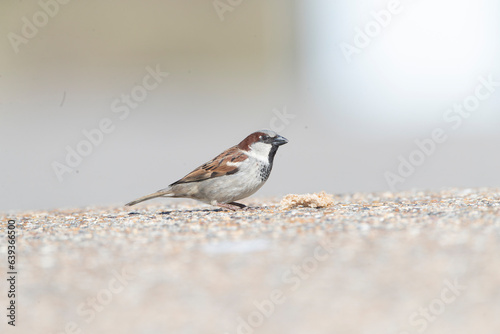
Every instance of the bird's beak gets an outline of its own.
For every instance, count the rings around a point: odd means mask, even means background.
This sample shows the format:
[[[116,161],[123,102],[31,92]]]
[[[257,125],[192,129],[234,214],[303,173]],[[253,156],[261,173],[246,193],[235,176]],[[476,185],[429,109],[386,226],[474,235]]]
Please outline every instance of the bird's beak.
[[[284,145],[284,144],[288,143],[288,140],[285,138],[279,135],[278,136],[274,138],[272,144],[278,146]]]

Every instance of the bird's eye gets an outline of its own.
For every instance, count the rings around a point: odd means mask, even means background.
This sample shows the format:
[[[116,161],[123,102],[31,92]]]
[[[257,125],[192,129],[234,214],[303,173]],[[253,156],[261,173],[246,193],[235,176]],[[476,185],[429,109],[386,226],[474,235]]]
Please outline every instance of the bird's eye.
[[[262,135],[261,138],[261,140],[265,141],[269,139],[269,136],[267,135]]]

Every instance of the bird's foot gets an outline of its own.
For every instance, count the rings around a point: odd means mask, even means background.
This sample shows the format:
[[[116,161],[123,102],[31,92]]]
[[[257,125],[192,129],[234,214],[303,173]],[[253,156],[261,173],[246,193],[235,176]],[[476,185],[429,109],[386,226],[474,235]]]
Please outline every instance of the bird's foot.
[[[231,202],[229,203],[218,203],[217,206],[234,211],[242,209],[245,210],[249,208],[243,204],[235,202]]]

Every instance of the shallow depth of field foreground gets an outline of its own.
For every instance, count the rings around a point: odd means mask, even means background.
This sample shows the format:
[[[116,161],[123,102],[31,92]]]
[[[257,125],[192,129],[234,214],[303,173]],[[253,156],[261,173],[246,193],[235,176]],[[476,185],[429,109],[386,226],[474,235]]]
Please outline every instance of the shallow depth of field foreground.
[[[448,189],[439,191],[390,193],[362,193],[334,195],[331,205],[321,208],[294,206],[280,206],[280,198],[274,200],[254,198],[247,202],[252,209],[236,212],[224,211],[191,201],[160,201],[131,208],[107,207],[31,212],[2,215],[1,235],[6,235],[7,218],[16,220],[18,236],[18,310],[16,328],[7,327],[5,317],[1,326],[9,332],[24,333],[293,333],[499,333],[500,327],[500,189]],[[2,257],[0,268],[6,273],[6,237],[0,240]]]

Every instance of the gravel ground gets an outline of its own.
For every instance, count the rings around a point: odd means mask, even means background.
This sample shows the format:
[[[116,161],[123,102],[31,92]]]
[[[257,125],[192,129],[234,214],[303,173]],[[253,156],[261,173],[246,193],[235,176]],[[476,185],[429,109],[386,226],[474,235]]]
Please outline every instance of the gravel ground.
[[[333,195],[333,205],[326,208],[302,208],[280,209],[279,200],[251,200],[252,208],[245,211],[229,212],[182,200],[157,202],[131,208],[115,207],[26,212],[1,215],[1,234],[6,236],[7,217],[17,222],[17,317],[15,330],[2,315],[1,333],[246,333],[500,333],[500,189],[448,189],[442,191],[386,193],[364,193]],[[2,310],[7,306],[7,280],[1,279],[0,290]],[[6,277],[6,238],[1,237],[1,267]]]

